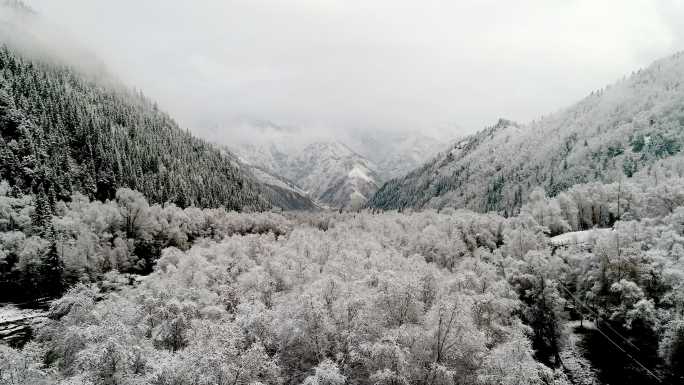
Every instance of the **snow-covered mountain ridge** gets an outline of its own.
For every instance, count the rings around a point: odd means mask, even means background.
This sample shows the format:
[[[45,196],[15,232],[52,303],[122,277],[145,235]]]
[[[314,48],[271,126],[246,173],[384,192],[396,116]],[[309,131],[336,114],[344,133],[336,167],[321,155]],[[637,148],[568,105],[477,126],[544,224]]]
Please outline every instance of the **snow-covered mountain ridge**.
[[[508,215],[514,214],[530,191],[540,185],[552,196],[576,184],[595,181],[608,182],[622,175],[629,177],[638,172],[648,172],[649,166],[657,162],[681,159],[678,155],[684,142],[684,57],[681,53],[661,60],[602,90],[594,92],[573,106],[527,124],[520,124],[501,119],[494,125],[455,143],[450,150],[404,176],[388,181],[369,202],[371,207],[389,209],[408,207],[462,207],[484,212],[495,211]]]
[[[244,163],[269,175],[277,175],[293,182],[293,186],[303,192],[321,205],[332,208],[347,208],[360,207],[377,189],[381,183],[374,164],[345,145],[339,142],[331,141],[327,142],[315,142],[295,150],[276,143],[267,143],[260,145],[246,145],[233,148]],[[264,183],[263,174],[255,173]]]

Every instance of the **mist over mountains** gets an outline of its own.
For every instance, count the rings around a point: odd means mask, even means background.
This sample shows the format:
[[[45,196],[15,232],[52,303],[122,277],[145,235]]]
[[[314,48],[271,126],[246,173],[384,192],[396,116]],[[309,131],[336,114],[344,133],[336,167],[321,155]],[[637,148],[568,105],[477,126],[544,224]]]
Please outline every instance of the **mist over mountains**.
[[[315,137],[307,136],[295,128],[289,128],[266,122],[255,124],[255,136],[250,140],[243,140],[229,147],[246,164],[266,172],[286,178],[297,186],[315,201],[328,208],[358,209],[364,205],[381,185],[390,178],[400,176],[415,168],[447,145],[436,139],[419,134],[385,133],[378,132],[370,133],[359,132],[336,137],[331,134]]]

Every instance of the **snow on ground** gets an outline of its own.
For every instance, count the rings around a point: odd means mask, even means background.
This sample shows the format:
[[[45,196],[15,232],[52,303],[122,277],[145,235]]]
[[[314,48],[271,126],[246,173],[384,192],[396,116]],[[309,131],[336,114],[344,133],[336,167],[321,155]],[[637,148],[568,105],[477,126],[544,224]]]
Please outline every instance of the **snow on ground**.
[[[355,164],[353,168],[349,171],[348,176],[350,178],[357,178],[362,179],[370,183],[376,183],[376,181],[369,175],[370,171],[365,167],[364,166],[359,164]]]
[[[0,343],[7,343],[14,344],[18,343],[21,345],[30,339],[33,326],[44,321],[47,311],[40,309],[23,309],[13,304],[0,303]]]
[[[574,385],[593,385],[600,384],[595,370],[590,363],[584,356],[582,349],[578,344],[584,336],[575,332],[580,325],[580,321],[573,321],[566,324],[568,340],[566,344],[560,352],[560,356],[569,378]],[[593,323],[585,320],[582,325],[586,328],[594,328]]]
[[[596,229],[581,231],[570,232],[566,233],[553,237],[549,239],[550,244],[554,246],[562,246],[582,244],[587,244],[593,242],[593,240],[600,236],[608,234],[614,230],[610,228],[604,229]]]
[[[260,182],[274,186],[279,187],[283,189],[291,191],[303,196],[307,196],[308,192],[291,183],[288,183],[284,180],[275,176],[272,174],[261,169],[257,167],[255,167],[250,170]]]
[[[21,309],[12,304],[0,304],[0,324],[4,324],[18,322],[27,319],[43,316],[47,313],[45,311],[38,309]]]

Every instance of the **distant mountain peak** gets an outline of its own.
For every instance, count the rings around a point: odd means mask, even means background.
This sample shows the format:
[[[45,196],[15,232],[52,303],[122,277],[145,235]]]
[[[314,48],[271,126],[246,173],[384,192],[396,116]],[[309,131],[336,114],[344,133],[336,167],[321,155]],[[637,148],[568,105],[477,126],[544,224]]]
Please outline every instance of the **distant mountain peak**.
[[[519,124],[511,120],[503,118],[499,118],[497,122],[492,128],[497,129],[503,128],[511,126],[519,126]]]
[[[313,199],[322,205],[334,208],[341,208],[360,207],[377,189],[381,183],[373,163],[353,150],[347,145],[338,141],[327,141],[319,140],[308,144],[301,148],[291,148],[276,142],[268,142],[257,145],[240,146],[233,149],[244,161],[252,166],[287,179],[291,181],[300,189],[306,192]]]

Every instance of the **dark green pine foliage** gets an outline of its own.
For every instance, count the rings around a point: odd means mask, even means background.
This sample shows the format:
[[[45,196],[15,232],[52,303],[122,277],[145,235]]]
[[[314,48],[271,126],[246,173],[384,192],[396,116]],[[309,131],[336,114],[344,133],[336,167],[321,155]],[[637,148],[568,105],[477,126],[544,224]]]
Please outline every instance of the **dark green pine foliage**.
[[[42,210],[58,200],[68,199],[73,190],[101,200],[113,198],[117,187],[127,187],[140,191],[152,202],[173,202],[180,206],[219,207],[240,211],[246,209],[262,210],[268,207],[257,184],[248,177],[220,150],[183,130],[153,103],[140,94],[128,91],[116,86],[105,86],[102,81],[92,80],[68,67],[29,60],[4,46],[0,48],[0,179],[4,179],[24,193],[38,194],[38,215],[46,215]]]
[[[63,261],[58,251],[57,241],[54,234],[54,230],[50,230],[47,238],[50,242],[50,246],[43,257],[39,266],[39,271],[40,283],[39,288],[43,296],[55,297],[63,294],[64,288],[64,266]]]
[[[48,198],[41,186],[38,193],[35,196],[35,207],[31,217],[31,221],[33,228],[33,233],[45,237],[49,234],[52,224],[52,207],[50,206]]]

